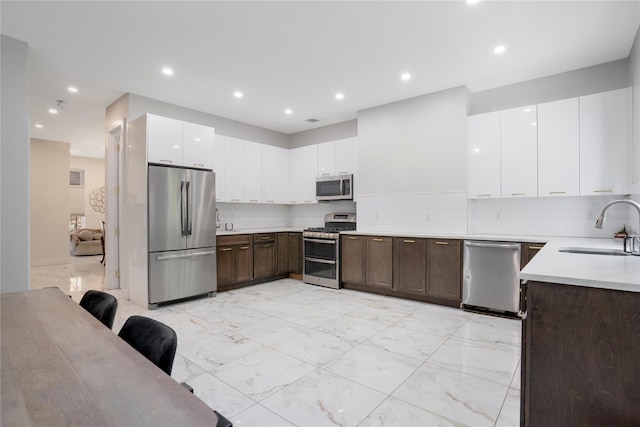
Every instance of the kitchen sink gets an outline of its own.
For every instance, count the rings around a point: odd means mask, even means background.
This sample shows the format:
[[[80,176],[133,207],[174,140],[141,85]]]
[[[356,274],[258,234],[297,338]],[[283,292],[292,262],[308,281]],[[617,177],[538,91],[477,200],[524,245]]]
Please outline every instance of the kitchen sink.
[[[627,253],[620,249],[595,248],[581,247],[563,247],[558,249],[559,252],[581,254],[607,255],[614,256],[626,256],[631,254]]]

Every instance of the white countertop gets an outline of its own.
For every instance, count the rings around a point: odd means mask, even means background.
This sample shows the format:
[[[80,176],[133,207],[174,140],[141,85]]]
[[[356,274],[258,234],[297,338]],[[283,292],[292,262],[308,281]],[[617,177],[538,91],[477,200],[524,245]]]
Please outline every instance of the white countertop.
[[[380,236],[395,237],[445,239],[476,240],[502,241],[513,242],[525,242],[530,243],[535,242],[544,243],[552,239],[554,237],[546,236],[539,236],[501,235],[471,234],[443,234],[427,233],[413,232],[409,233],[397,232],[378,232],[356,231],[345,231],[340,234],[370,236]]]
[[[218,229],[215,236],[223,236],[243,234],[267,233],[290,232],[301,232],[304,230],[301,228],[296,228],[290,227],[288,228],[263,228],[247,229],[249,228],[241,229],[236,229],[229,231],[222,229]]]
[[[640,256],[618,256],[559,252],[558,249],[565,247],[582,247],[606,249],[622,249],[623,243],[621,239],[573,238],[553,237],[547,243],[522,271],[520,275],[521,279],[608,289],[636,292],[640,292]]]

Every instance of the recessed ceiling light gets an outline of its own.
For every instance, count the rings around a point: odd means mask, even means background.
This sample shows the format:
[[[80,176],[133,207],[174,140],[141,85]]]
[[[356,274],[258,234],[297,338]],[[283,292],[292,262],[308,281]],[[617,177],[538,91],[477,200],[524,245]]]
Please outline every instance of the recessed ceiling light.
[[[336,99],[340,100],[344,99],[344,94],[342,93],[337,93],[335,96]]]
[[[285,114],[290,115],[294,112],[290,109],[285,109]]]
[[[42,129],[43,127],[43,125],[41,124],[35,124],[35,127],[39,129]]]
[[[505,52],[506,51],[506,47],[504,45],[500,45],[494,48],[494,53],[497,54],[501,54]]]
[[[405,81],[407,81],[411,79],[411,74],[407,73],[403,73],[401,76],[401,79]]]
[[[197,142],[201,141],[202,140],[198,137],[196,137],[195,140]]]
[[[47,111],[52,114],[57,114],[58,112],[58,110],[54,108],[51,108]]]
[[[164,67],[162,70],[162,73],[167,76],[172,76],[174,73],[173,69],[172,69],[168,67]]]
[[[73,93],[78,93],[78,89],[77,88],[73,86],[69,86],[68,88],[68,92]]]
[[[242,98],[243,97],[243,93],[241,91],[238,91],[234,92],[234,97],[238,98]]]
[[[531,126],[536,126],[537,124],[537,122],[533,122],[532,121]]]
[[[527,108],[523,111],[526,113],[528,113],[532,111],[532,110],[531,108]]]

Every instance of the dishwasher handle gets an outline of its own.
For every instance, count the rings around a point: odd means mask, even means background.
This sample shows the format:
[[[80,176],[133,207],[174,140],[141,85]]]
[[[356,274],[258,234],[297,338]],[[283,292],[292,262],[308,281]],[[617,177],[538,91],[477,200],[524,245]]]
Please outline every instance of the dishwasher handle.
[[[506,243],[496,242],[474,241],[465,241],[464,244],[469,247],[492,248],[517,250],[520,249],[520,243]]]

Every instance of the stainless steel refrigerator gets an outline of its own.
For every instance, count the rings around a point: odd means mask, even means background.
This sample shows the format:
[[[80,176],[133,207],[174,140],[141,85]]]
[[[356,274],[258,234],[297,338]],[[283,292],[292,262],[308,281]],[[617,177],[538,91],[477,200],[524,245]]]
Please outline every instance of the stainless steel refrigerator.
[[[215,295],[217,289],[216,260],[215,176],[212,171],[163,166],[149,165],[148,178],[148,278],[149,309],[154,309],[160,303],[203,294]]]

